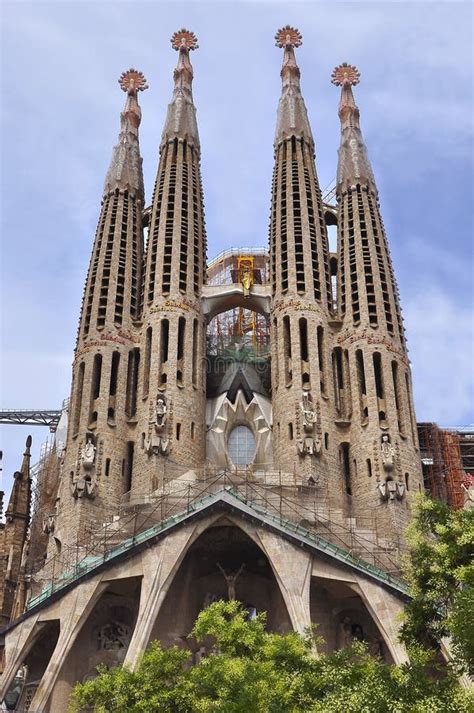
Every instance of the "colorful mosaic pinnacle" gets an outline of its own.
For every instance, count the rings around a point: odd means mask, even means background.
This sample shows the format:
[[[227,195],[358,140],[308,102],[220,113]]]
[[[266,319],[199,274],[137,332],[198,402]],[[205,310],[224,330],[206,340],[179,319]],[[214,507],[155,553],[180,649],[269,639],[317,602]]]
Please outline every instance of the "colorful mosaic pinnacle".
[[[118,81],[120,86],[123,91],[129,94],[136,94],[137,92],[146,90],[149,86],[147,83],[143,73],[131,67],[130,69],[122,73]]]
[[[331,82],[337,86],[346,86],[350,85],[354,86],[358,84],[360,80],[360,73],[356,67],[345,62],[333,69],[331,77]]]
[[[192,32],[184,28],[174,33],[171,39],[172,46],[176,51],[183,50],[189,51],[190,50],[194,50],[199,47],[196,35]]]
[[[291,47],[295,48],[301,46],[302,42],[302,36],[299,30],[287,24],[286,26],[278,30],[275,36],[276,43],[275,41],[276,46],[280,48]]]

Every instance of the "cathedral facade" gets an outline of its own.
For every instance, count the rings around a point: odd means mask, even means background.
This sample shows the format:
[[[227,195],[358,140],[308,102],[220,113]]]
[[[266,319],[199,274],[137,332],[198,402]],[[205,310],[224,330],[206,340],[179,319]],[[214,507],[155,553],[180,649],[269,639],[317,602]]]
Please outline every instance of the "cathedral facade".
[[[407,654],[398,642],[396,616],[407,598],[399,567],[412,494],[423,489],[409,364],[398,294],[375,181],[362,134],[353,88],[359,81],[359,70],[345,63],[335,68],[331,81],[340,88],[339,113],[341,132],[334,205],[323,200],[316,170],[314,140],[302,93],[295,49],[301,45],[301,34],[289,25],[277,32],[276,43],[283,53],[281,96],[277,111],[268,249],[230,249],[208,264],[200,161],[201,149],[192,92],[193,72],[189,54],[198,46],[194,33],[181,29],[171,39],[178,56],[173,92],[160,142],[160,154],[151,206],[145,204],[139,137],[141,112],[137,96],[148,87],[142,73],[131,68],[118,81],[126,95],[118,140],[106,178],[80,315],[67,420],[67,437],[39,488],[39,504],[28,527],[30,500],[29,441],[6,514],[0,576],[5,644],[1,699],[21,680],[16,711],[65,711],[72,686],[94,675],[98,663],[135,665],[152,639],[185,647],[196,661],[207,652],[187,636],[200,610],[218,598],[238,598],[252,611],[266,611],[269,630],[283,632],[316,624],[330,651],[360,637],[387,661],[404,662]],[[337,224],[337,253],[329,251],[328,228]]]

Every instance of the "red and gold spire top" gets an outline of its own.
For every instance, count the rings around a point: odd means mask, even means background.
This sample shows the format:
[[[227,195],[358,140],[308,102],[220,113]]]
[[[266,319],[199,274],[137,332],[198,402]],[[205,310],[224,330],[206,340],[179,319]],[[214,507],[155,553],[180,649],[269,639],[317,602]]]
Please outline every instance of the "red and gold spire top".
[[[141,122],[141,109],[138,102],[138,92],[146,90],[148,86],[143,73],[131,67],[121,75],[118,81],[120,87],[127,95],[125,106],[121,114],[121,128],[118,143],[114,148],[111,163],[106,178],[104,188],[104,194],[108,194],[118,189],[122,191],[128,190],[133,194],[139,194],[144,200],[144,191],[142,169],[142,160],[140,155],[138,130]]]
[[[278,30],[275,36],[275,45],[284,50],[283,61],[281,72],[282,84],[282,92],[279,104],[275,140],[275,148],[284,140],[293,136],[304,139],[314,146],[312,134],[300,86],[300,70],[297,64],[294,49],[302,45],[302,36],[298,29],[288,25]]]
[[[341,123],[341,144],[340,142],[336,187],[339,195],[351,185],[358,183],[369,184],[372,190],[376,192],[375,181],[360,127],[359,119],[360,113],[353,96],[352,87],[358,84],[360,80],[360,73],[356,67],[345,62],[333,69],[330,81],[335,85],[341,87],[341,94],[338,111]]]
[[[179,52],[178,62],[173,74],[174,80],[174,90],[172,100],[168,107],[168,111],[162,136],[161,146],[176,138],[186,141],[199,149],[199,137],[196,118],[196,110],[193,103],[192,90],[193,68],[188,54],[199,47],[196,35],[183,27],[171,36],[171,44],[174,49]]]

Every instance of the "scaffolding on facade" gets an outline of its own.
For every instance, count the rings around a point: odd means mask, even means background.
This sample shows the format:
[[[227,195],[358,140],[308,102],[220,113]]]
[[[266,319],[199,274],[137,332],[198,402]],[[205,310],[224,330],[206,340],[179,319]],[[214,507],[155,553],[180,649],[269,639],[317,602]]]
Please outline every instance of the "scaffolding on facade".
[[[446,502],[453,508],[458,509],[463,508],[465,500],[465,492],[463,486],[466,474],[466,470],[461,449],[462,437],[458,430],[442,429],[434,423],[417,423],[420,448],[420,454],[423,472],[425,488],[434,499]],[[466,458],[470,456],[470,448],[465,446]],[[474,440],[463,439],[465,443],[474,445]]]
[[[243,306],[239,306],[225,311],[215,316],[211,321],[208,328],[208,351],[212,354],[223,354],[228,350],[244,348],[260,356],[264,355],[268,352],[269,338],[269,326],[265,316]],[[233,248],[224,251],[208,264],[207,284],[212,285],[240,284],[243,288],[245,298],[254,284],[263,285],[268,283],[268,252],[261,248]]]

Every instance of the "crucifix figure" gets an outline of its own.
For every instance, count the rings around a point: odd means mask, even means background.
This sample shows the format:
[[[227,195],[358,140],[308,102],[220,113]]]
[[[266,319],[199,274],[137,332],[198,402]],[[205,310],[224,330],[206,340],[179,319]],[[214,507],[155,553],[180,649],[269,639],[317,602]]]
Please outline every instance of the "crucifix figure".
[[[231,601],[236,599],[236,582],[243,570],[245,565],[243,562],[239,569],[236,573],[230,573],[228,575],[218,562],[217,566],[224,577],[226,581],[227,585],[228,593],[228,600]]]

